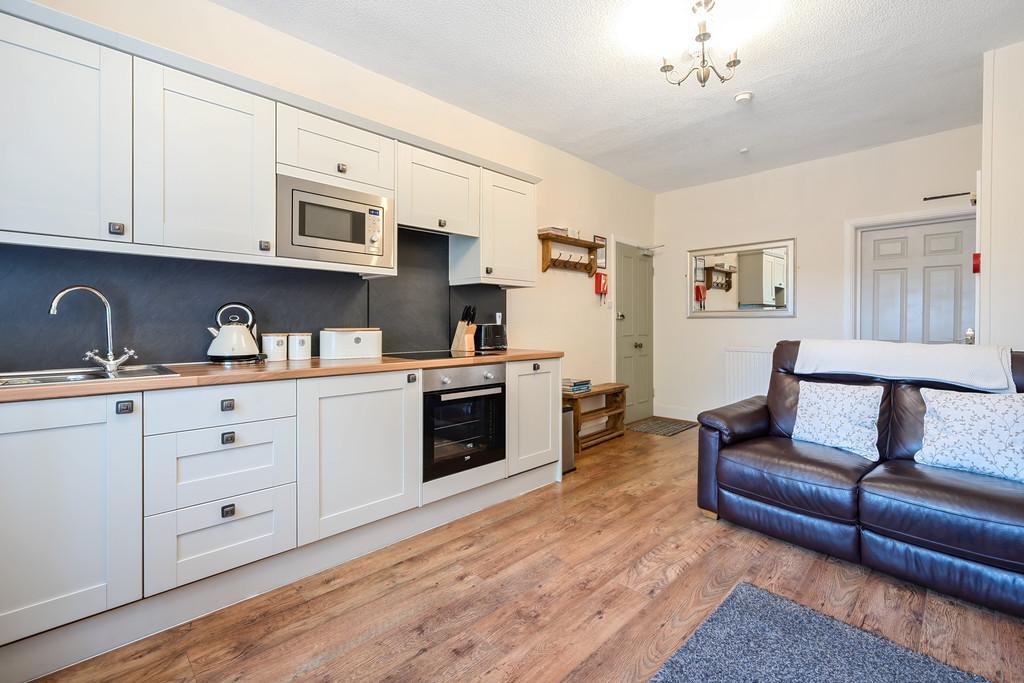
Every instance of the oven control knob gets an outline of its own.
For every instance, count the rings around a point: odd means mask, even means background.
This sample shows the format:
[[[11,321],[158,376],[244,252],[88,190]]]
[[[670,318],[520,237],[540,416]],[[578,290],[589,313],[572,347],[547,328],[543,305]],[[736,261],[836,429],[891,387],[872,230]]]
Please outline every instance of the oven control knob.
[[[450,384],[452,380],[451,379],[451,378],[447,376],[443,376],[441,379],[441,384],[446,385]]]
[[[375,233],[371,234],[370,239],[371,243],[375,243],[379,241],[380,239],[380,233]]]
[[[488,380],[493,380],[495,376],[492,372],[488,371],[484,373],[484,378]]]

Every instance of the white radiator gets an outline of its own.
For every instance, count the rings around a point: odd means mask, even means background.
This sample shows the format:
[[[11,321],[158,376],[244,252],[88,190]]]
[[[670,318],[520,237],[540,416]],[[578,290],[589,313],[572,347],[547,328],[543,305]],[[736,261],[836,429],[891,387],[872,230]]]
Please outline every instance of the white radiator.
[[[730,403],[757,395],[766,394],[769,382],[772,365],[772,356],[773,350],[756,348],[726,348],[725,353],[725,379],[726,401]]]

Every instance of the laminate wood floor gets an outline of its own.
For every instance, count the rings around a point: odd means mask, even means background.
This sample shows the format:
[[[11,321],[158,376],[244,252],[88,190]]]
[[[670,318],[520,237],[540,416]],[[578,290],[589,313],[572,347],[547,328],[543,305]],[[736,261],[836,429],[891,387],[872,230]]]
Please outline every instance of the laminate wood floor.
[[[566,480],[472,515],[338,567],[61,671],[49,680],[100,681],[504,681],[641,681],[652,675],[738,583],[744,580],[996,682],[1024,681],[1024,621],[982,609],[869,570],[701,516],[695,505],[697,429],[672,438],[632,432],[584,453]]]

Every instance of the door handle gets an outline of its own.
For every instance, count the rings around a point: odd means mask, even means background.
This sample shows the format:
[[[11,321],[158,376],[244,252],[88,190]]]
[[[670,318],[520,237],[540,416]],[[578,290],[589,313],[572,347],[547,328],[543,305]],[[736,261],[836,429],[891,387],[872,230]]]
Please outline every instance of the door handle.
[[[620,312],[620,313],[617,314],[616,319],[617,320],[625,320],[626,318],[625,314],[624,314]]]

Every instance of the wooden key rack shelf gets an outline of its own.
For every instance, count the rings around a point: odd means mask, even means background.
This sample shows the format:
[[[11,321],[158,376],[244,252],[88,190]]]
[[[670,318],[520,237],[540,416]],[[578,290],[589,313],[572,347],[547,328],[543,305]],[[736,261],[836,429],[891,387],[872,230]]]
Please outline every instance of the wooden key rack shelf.
[[[542,272],[546,272],[550,268],[557,268],[582,272],[586,272],[589,277],[593,277],[597,270],[597,251],[607,246],[594,241],[585,240],[552,234],[541,234],[537,236],[542,241]],[[552,255],[552,243],[588,249],[586,256],[573,257],[569,256],[557,257]]]

